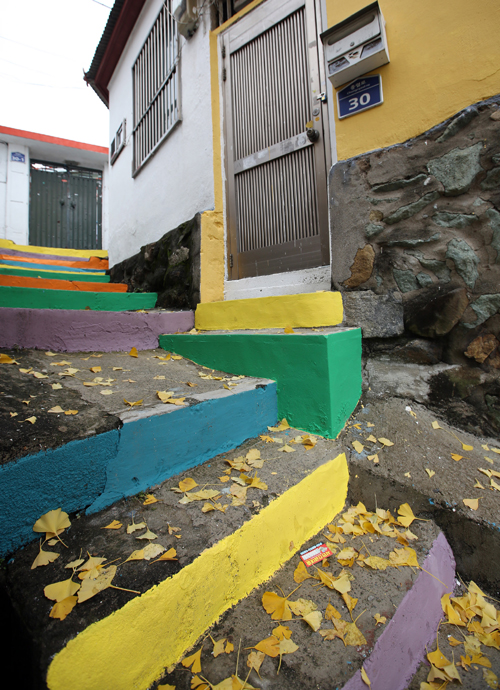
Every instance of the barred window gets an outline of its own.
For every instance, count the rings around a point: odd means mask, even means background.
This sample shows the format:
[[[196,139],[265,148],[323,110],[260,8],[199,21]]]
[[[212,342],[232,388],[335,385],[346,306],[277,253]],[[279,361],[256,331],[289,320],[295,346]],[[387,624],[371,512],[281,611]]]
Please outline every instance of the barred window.
[[[165,0],[162,8],[137,58],[133,68],[134,117],[133,142],[133,174],[135,175],[153,154],[178,121],[180,112],[179,104],[178,61],[178,36],[176,22],[171,12],[171,0]]]

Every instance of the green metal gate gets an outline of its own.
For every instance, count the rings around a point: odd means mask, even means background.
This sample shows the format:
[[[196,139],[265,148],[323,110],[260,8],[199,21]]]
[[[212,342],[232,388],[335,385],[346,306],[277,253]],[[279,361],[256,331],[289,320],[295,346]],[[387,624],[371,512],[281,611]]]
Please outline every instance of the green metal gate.
[[[102,171],[67,166],[60,164],[32,160],[30,174],[29,243],[37,246],[83,249],[102,249]]]

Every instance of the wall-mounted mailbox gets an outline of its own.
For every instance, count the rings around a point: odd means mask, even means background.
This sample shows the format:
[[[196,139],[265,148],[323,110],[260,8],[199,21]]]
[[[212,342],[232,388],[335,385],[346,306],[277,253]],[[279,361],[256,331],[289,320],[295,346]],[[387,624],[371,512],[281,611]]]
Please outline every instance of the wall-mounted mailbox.
[[[385,21],[377,1],[320,34],[325,48],[325,55],[327,63],[327,74],[334,87],[338,87],[389,62],[389,55],[385,30]]]

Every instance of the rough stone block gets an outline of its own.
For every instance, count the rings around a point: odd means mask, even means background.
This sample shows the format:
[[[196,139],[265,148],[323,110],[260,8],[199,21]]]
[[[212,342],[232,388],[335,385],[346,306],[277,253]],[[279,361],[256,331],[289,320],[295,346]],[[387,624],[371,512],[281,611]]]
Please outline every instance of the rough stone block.
[[[486,190],[490,190],[500,186],[500,167],[495,167],[487,173],[485,180],[481,184],[481,189]]]
[[[479,161],[479,157],[483,147],[483,143],[479,143],[464,149],[456,148],[441,157],[429,161],[428,166],[429,172],[437,178],[443,185],[447,196],[455,196],[466,192],[470,187],[476,176],[483,169]]]
[[[446,257],[454,261],[457,273],[461,276],[467,286],[471,289],[473,289],[479,274],[477,267],[479,260],[474,251],[465,240],[455,238],[448,243],[448,248],[446,253]]]
[[[431,203],[439,198],[440,194],[436,191],[434,191],[426,194],[417,201],[405,206],[403,206],[386,218],[385,222],[390,225],[394,224],[407,219],[415,215]]]
[[[401,299],[390,294],[386,295],[377,295],[370,291],[360,291],[343,293],[344,317],[345,325],[361,328],[363,338],[387,338],[400,335],[404,332],[403,309]]]

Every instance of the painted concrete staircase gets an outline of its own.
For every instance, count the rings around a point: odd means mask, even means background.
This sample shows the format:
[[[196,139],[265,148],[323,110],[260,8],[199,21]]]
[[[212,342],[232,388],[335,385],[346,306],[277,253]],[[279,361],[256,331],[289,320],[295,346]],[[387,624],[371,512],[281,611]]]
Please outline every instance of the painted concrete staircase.
[[[166,312],[138,313],[154,309],[157,298],[156,293],[127,293],[127,285],[111,283],[106,271],[108,267],[107,252],[100,250],[78,250],[15,245],[7,240],[0,240],[0,320],[2,327],[0,334],[0,347],[30,347],[52,349],[59,351],[88,351],[96,349],[107,351],[136,347],[140,349],[156,347],[159,333],[189,330],[193,323],[193,312],[179,312],[175,314]]]
[[[129,496],[195,466],[267,430],[267,426],[286,416],[290,425],[311,433],[335,439],[356,405],[361,393],[361,330],[342,328],[342,301],[339,293],[328,292],[199,305],[196,314],[196,333],[175,333],[191,326],[162,331],[160,346],[208,368],[259,378],[245,391],[227,391],[195,401],[194,405],[168,413],[165,409],[126,414],[119,430],[77,441],[52,452],[28,457],[2,469],[0,499],[6,499],[11,511],[10,524],[1,528],[0,534],[10,534],[15,524],[21,524],[17,543],[26,543],[33,515],[27,516],[15,486],[36,485],[37,503],[29,509],[41,514],[58,506],[72,513],[91,505],[91,512],[103,510]],[[248,522],[243,533],[240,528],[201,555],[187,568],[98,622],[88,627],[62,649],[49,668],[48,687],[52,689],[112,687],[125,690],[132,686],[146,689],[160,666],[174,662],[226,608],[264,581],[341,508],[346,495],[348,474],[345,459],[338,456],[288,490]],[[72,348],[65,339],[60,345],[34,344],[28,327],[38,324],[36,315],[46,311],[7,307],[0,309],[0,319],[7,319],[7,332],[16,320],[4,312],[35,312],[27,319],[24,339],[25,347],[48,347],[65,351]],[[168,622],[168,654],[156,654],[154,645],[147,644],[152,619],[159,610]],[[91,349],[106,351],[121,349],[112,326],[95,330]],[[147,671],[136,670],[131,660],[136,652],[123,653],[135,640],[145,654]],[[136,634],[121,638],[118,631],[132,613]],[[120,665],[126,672],[118,671],[115,648],[102,640],[121,640]],[[205,616],[192,616],[201,593],[206,595]],[[80,487],[96,479],[94,496],[82,496]],[[76,312],[80,318],[94,312],[87,310]],[[189,617],[189,633],[180,629]],[[100,312],[109,324],[111,312]],[[230,567],[221,570],[220,563],[228,560]],[[276,528],[287,523],[293,531]],[[53,477],[58,477],[56,492]]]

